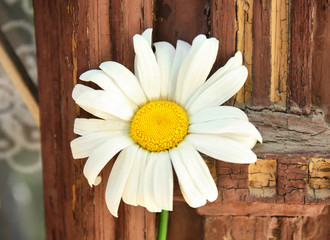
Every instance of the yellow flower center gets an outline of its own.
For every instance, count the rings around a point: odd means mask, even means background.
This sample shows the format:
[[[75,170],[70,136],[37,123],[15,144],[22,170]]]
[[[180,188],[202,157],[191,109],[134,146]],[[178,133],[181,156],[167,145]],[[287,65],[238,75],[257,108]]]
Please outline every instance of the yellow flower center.
[[[177,104],[169,101],[157,100],[158,101],[153,101],[146,104],[137,111],[132,120],[130,128],[130,135],[134,141],[147,150],[153,152],[163,151],[177,146],[183,139],[187,133],[189,123],[187,114],[184,109]]]

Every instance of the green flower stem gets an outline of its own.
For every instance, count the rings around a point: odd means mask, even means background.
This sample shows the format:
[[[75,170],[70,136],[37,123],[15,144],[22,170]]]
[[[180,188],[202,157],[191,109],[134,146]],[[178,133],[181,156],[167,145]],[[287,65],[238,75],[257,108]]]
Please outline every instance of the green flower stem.
[[[159,232],[158,236],[158,240],[166,240],[167,231],[168,223],[168,211],[164,210],[162,210],[160,217]]]

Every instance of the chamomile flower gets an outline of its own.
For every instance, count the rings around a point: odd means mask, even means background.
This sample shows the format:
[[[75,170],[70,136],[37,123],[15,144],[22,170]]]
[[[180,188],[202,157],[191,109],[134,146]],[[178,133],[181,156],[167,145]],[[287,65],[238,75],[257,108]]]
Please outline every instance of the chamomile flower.
[[[223,67],[218,70],[206,81],[217,56],[218,40],[199,35],[193,41],[191,45],[179,39],[175,48],[168,42],[154,42],[155,52],[151,48],[151,29],[147,29],[142,35],[136,34],[133,39],[135,54],[135,74],[117,62],[110,61],[101,63],[100,70],[90,70],[80,75],[80,80],[97,84],[102,90],[97,90],[81,84],[75,85],[72,95],[76,103],[82,108],[96,117],[91,119],[76,118],[73,131],[81,136],[70,142],[74,159],[88,157],[83,173],[91,186],[99,184],[101,180],[99,173],[114,156],[119,153],[110,174],[105,192],[106,204],[112,215],[116,216],[121,199],[127,204],[144,206],[150,211],[172,210],[173,200],[173,168],[177,176],[183,197],[191,207],[199,207],[217,198],[218,194],[217,187],[199,151],[216,159],[233,163],[252,163],[256,161],[256,156],[251,150],[257,141],[262,141],[260,133],[249,121],[245,113],[237,108],[229,106],[220,106],[236,93],[243,86],[248,74],[246,67],[242,65],[242,56],[239,51]]]

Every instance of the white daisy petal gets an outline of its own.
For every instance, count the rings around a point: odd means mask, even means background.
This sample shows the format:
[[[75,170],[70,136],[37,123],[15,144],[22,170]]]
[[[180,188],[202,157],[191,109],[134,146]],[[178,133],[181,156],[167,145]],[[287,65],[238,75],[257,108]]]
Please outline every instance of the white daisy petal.
[[[143,89],[146,95],[149,100],[154,100],[160,98],[160,70],[156,60],[156,58],[150,46],[146,40],[140,35],[136,34],[133,38],[134,48],[136,54],[137,60],[136,64],[137,64],[138,73],[140,82]]]
[[[151,28],[146,29],[142,34],[142,37],[147,41],[150,47],[152,46],[152,33],[153,29]]]
[[[157,162],[154,167],[153,172],[154,179],[153,180],[154,194],[154,198],[160,208],[168,211],[172,211],[173,207],[173,175],[171,162],[170,157],[168,151],[165,151],[154,154],[157,158]]]
[[[169,79],[173,60],[175,53],[175,49],[170,43],[166,42],[158,42],[154,44],[156,50],[155,53],[157,61],[159,66],[161,77],[161,82],[160,84],[161,88],[160,97],[163,99],[167,99],[168,95]]]
[[[120,151],[125,148],[134,143],[132,139],[128,136],[122,135],[118,135],[120,136],[115,136],[111,137],[105,142],[94,150],[86,161],[83,172],[88,181],[90,186],[95,185],[95,181],[97,177],[100,172],[104,167],[111,159],[113,157]]]
[[[96,148],[104,143],[108,140],[115,136],[122,135],[128,135],[127,132],[121,132],[123,133],[117,132],[111,132],[107,131],[109,132],[97,132],[82,136],[75,139],[70,142],[72,143],[70,143],[73,156],[74,159],[78,159],[88,157],[93,153]]]
[[[116,117],[111,114],[86,106],[85,106],[81,104],[80,107],[91,114],[97,117],[104,119],[116,119]],[[92,91],[94,91],[95,90],[91,88],[80,84],[76,84],[74,88],[72,93],[72,97],[74,100],[75,101],[77,100],[79,96],[85,92]]]
[[[113,216],[118,217],[118,209],[120,202],[127,180],[130,171],[133,165],[135,159],[134,157],[138,147],[135,143],[121,151],[114,164],[109,177],[106,189],[105,196],[107,206],[109,210]]]
[[[134,74],[132,72],[122,65],[116,62],[110,61],[106,61],[108,62],[103,62],[99,67],[108,75],[109,75],[114,82],[115,82],[131,101],[135,103],[140,106],[146,103],[147,100],[139,82],[136,78]]]
[[[126,98],[124,95],[118,95],[113,92],[111,92],[100,90],[93,90],[84,92],[76,99],[76,103],[81,106],[84,106],[92,109],[110,114],[127,121],[130,121],[137,109],[137,106]]]
[[[240,51],[239,51],[237,52],[236,52],[235,56],[229,59],[225,65],[219,69],[208,79],[206,84],[208,85],[212,85],[212,84],[223,76],[227,73],[241,66],[242,66],[242,55]]]
[[[179,181],[179,185],[183,196],[188,205],[195,208],[202,206],[206,204],[206,199],[203,195],[195,185],[192,178],[187,170],[185,165],[183,163],[183,156],[181,155],[179,150],[176,147],[169,150],[171,160],[175,171]]]
[[[111,92],[114,91],[118,93],[121,92],[119,88],[107,74],[101,70],[94,70],[96,69],[87,71],[80,75],[79,79],[86,82],[91,81],[93,82],[103,89]]]
[[[134,159],[133,165],[129,174],[126,185],[125,186],[122,198],[125,203],[128,204],[136,206],[138,205],[137,196],[138,198],[138,191],[140,175],[144,168],[144,166],[141,166],[142,158],[142,149],[143,148],[139,147],[135,154]]]
[[[208,107],[201,110],[189,116],[189,122],[190,124],[195,123],[205,122],[220,119],[238,119],[246,121],[248,121],[248,117],[247,116],[243,111],[238,108],[230,106],[215,106],[213,107]]]
[[[225,133],[220,135],[222,136],[222,137],[230,139],[235,141],[251,149],[255,146],[258,140],[255,137],[251,136],[245,136],[238,134],[229,133]]]
[[[168,85],[168,99],[173,99],[177,83],[177,80],[178,76],[182,63],[186,57],[191,47],[192,46],[188,43],[184,41],[178,40],[177,43],[174,57],[170,73]]]
[[[218,48],[218,41],[214,38],[207,39],[205,40],[203,35],[199,35],[193,42],[192,46],[180,69],[177,82],[177,86],[174,97],[177,102],[184,106],[192,95],[205,81],[216,59]]]
[[[148,28],[150,29],[146,29],[142,34],[142,38],[143,36],[149,44],[150,47],[152,47],[152,28]],[[135,55],[134,60],[134,73],[137,79],[139,79],[139,76],[137,66],[137,58]]]
[[[83,135],[90,134],[95,132],[110,131],[119,132],[117,131],[129,133],[129,130],[130,126],[129,122],[121,120],[122,119],[114,119],[108,120],[96,119],[76,118],[74,124],[74,133],[76,134]]]
[[[236,141],[218,135],[204,134],[190,134],[185,137],[185,141],[189,143],[199,151],[213,158],[224,161],[234,163],[241,163],[239,164],[247,163],[251,163],[256,162],[257,157],[250,149]]]
[[[198,152],[189,144],[184,141],[178,145],[178,149],[181,155],[181,161],[185,166],[191,178],[195,185],[208,201],[213,201],[217,199],[218,195],[218,191],[215,183],[205,162]]]
[[[144,194],[145,188],[144,190],[145,173],[145,169],[147,164],[147,160],[149,156],[150,153],[147,151],[143,149],[141,149],[140,158],[140,168],[139,166],[140,171],[138,184],[137,203],[137,204],[142,206],[146,206],[146,203],[144,199]]]
[[[219,79],[212,84],[207,87],[202,86],[201,88],[203,88],[200,94],[197,96],[197,92],[193,95],[192,99],[195,99],[188,102],[186,106],[187,111],[190,115],[204,108],[214,106],[221,105],[235,94],[244,84],[247,78],[248,74],[247,68],[245,66],[241,66],[229,72]]]
[[[212,121],[196,123],[190,125],[189,128],[188,132],[191,133],[214,134],[220,134],[220,135],[225,133],[230,134],[235,134],[248,137],[252,137],[256,139],[260,142],[262,142],[262,138],[259,132],[255,127],[254,125],[247,121],[238,119],[218,119]]]
[[[190,106],[191,102],[195,101],[196,97],[198,97],[201,93],[202,92],[211,85],[213,84],[219,79],[227,73],[241,66],[242,66],[242,55],[240,51],[239,51],[237,52],[236,52],[235,56],[229,59],[226,64],[215,72],[200,88],[195,91],[195,92],[189,100],[187,106],[188,107]]]
[[[159,159],[159,154],[154,152],[151,152],[148,156],[145,169],[144,176],[144,187],[143,185],[144,191],[144,207],[145,207],[151,212],[161,212],[161,206],[156,202],[154,189],[155,189],[154,185],[156,184],[155,179],[155,169],[158,163]]]
[[[95,90],[93,88],[80,84],[76,84],[73,89],[72,93],[72,97],[75,102],[81,94],[85,92],[91,91]]]

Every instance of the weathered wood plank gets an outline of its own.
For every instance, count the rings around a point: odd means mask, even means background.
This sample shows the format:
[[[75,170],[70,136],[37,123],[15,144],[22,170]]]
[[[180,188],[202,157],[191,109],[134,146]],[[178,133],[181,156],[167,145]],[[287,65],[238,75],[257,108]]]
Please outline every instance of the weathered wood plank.
[[[104,197],[107,179],[111,168],[110,163],[101,174],[103,180],[101,184],[93,189],[89,187],[82,173],[85,160],[73,160],[70,148],[70,141],[75,138],[73,131],[73,122],[76,115],[92,117],[84,111],[79,111],[71,98],[71,92],[80,74],[88,69],[97,67],[101,61],[110,60],[116,60],[131,68],[132,68],[134,56],[133,52],[132,37],[135,33],[140,33],[147,27],[151,27],[151,1],[135,1],[135,5],[123,4],[119,1],[99,1],[72,2],[60,1],[55,2],[47,1],[35,1],[35,16],[38,59],[39,88],[41,103],[41,122],[43,162],[44,190],[46,218],[46,233],[47,239],[133,239],[155,239],[155,216],[140,208],[129,207],[122,204],[121,208],[127,214],[121,215],[117,221],[111,216],[107,209]],[[122,31],[114,31],[110,33],[110,26]],[[120,15],[122,19],[116,14],[118,10],[122,11]],[[137,7],[143,12],[136,12]],[[50,28],[43,28],[45,23]]]
[[[235,52],[235,1],[231,0],[212,0],[211,3],[210,15],[211,35],[219,40],[219,47],[217,59],[215,66],[216,69],[222,66],[227,62],[230,57],[234,56]]]
[[[141,33],[146,29],[152,27],[152,0],[144,1],[132,1],[110,0],[110,28],[111,50],[111,60],[119,62],[128,68],[133,72],[134,60],[133,36],[137,33]],[[116,239],[134,239],[138,240],[147,239],[155,239],[155,229],[151,226],[155,226],[155,219],[154,214],[148,213],[146,209],[141,207],[136,207],[127,205],[122,202],[119,211],[119,218],[117,224],[116,235]]]
[[[251,215],[256,216],[307,216],[314,217],[319,215],[329,206],[323,205],[291,205],[289,208],[286,204],[282,204],[260,203],[255,202],[247,204],[243,203],[211,203],[200,208],[198,208],[197,212],[202,215],[224,216],[228,215],[235,216],[247,216]]]
[[[199,34],[208,34],[209,30],[208,21],[210,11],[209,8],[209,1],[206,0],[198,1],[183,0],[179,1],[164,0],[162,1],[156,1],[155,5],[154,34],[154,41],[166,41],[170,42],[174,47],[178,39],[186,41],[191,43],[192,39]]]
[[[253,8],[253,54],[252,73],[253,77],[252,90],[252,104],[256,106],[267,107],[269,106],[270,76],[271,76],[270,53],[271,55],[270,38],[270,17],[271,5],[270,1],[265,1],[260,0],[254,1]]]
[[[303,154],[307,155],[316,154],[320,156],[329,156],[329,151],[328,147],[330,143],[330,129],[325,121],[322,113],[318,112],[314,112],[309,116],[299,116],[292,114],[277,112],[272,112],[268,110],[258,111],[247,110],[247,113],[251,122],[255,125],[262,134],[263,138],[263,144],[257,144],[253,150],[261,156],[264,154],[269,155],[273,154],[278,155],[296,154],[303,155]]]
[[[257,240],[270,239],[268,240],[279,239],[329,239],[330,233],[328,226],[328,221],[330,214],[329,208],[325,206],[323,212],[316,216],[257,216],[232,216],[228,215],[218,216],[205,216],[204,225],[204,240],[215,240],[222,239],[227,240],[236,239]],[[235,209],[238,212],[242,209]]]
[[[292,1],[291,11],[290,38],[291,39],[290,46],[290,66],[288,78],[288,102],[289,108],[292,113],[305,114],[310,114],[311,110],[311,96],[312,58],[313,21],[314,1],[310,0],[306,0],[304,1]]]
[[[279,1],[272,1],[271,8],[271,50],[271,75],[270,96],[270,100],[275,110],[279,110],[284,111],[286,110],[287,79],[288,69],[289,45],[289,30],[290,2],[289,0],[281,0]]]
[[[325,0],[316,1],[315,20],[315,24],[313,36],[313,54],[312,77],[312,100],[314,104],[322,108],[326,116],[327,122],[330,122],[330,70],[329,66],[330,58],[330,24],[329,26],[330,18],[330,5],[329,1]]]
[[[92,190],[86,187],[82,174],[82,162],[78,160],[73,161],[70,149],[70,142],[74,137],[73,130],[73,122],[76,115],[76,107],[71,98],[71,90],[76,81],[77,73],[88,68],[88,56],[86,51],[77,51],[77,39],[87,39],[86,30],[88,21],[81,19],[77,25],[79,12],[86,12],[88,8],[88,2],[83,3],[59,1],[40,1],[36,0],[34,6],[37,50],[41,123],[42,154],[43,164],[44,193],[46,228],[46,239],[72,239],[76,238],[83,239],[94,236],[95,224],[89,219],[93,218],[94,210],[92,199]],[[79,41],[79,48],[88,49],[88,41]]]
[[[243,58],[243,65],[247,66],[248,72],[248,76],[246,81],[243,87],[239,91],[236,95],[234,99],[234,105],[240,108],[244,108],[251,103],[252,79],[252,64],[253,42],[253,30],[252,32],[253,24],[252,26],[253,18],[253,0],[237,0],[236,3],[236,50],[242,52]]]

